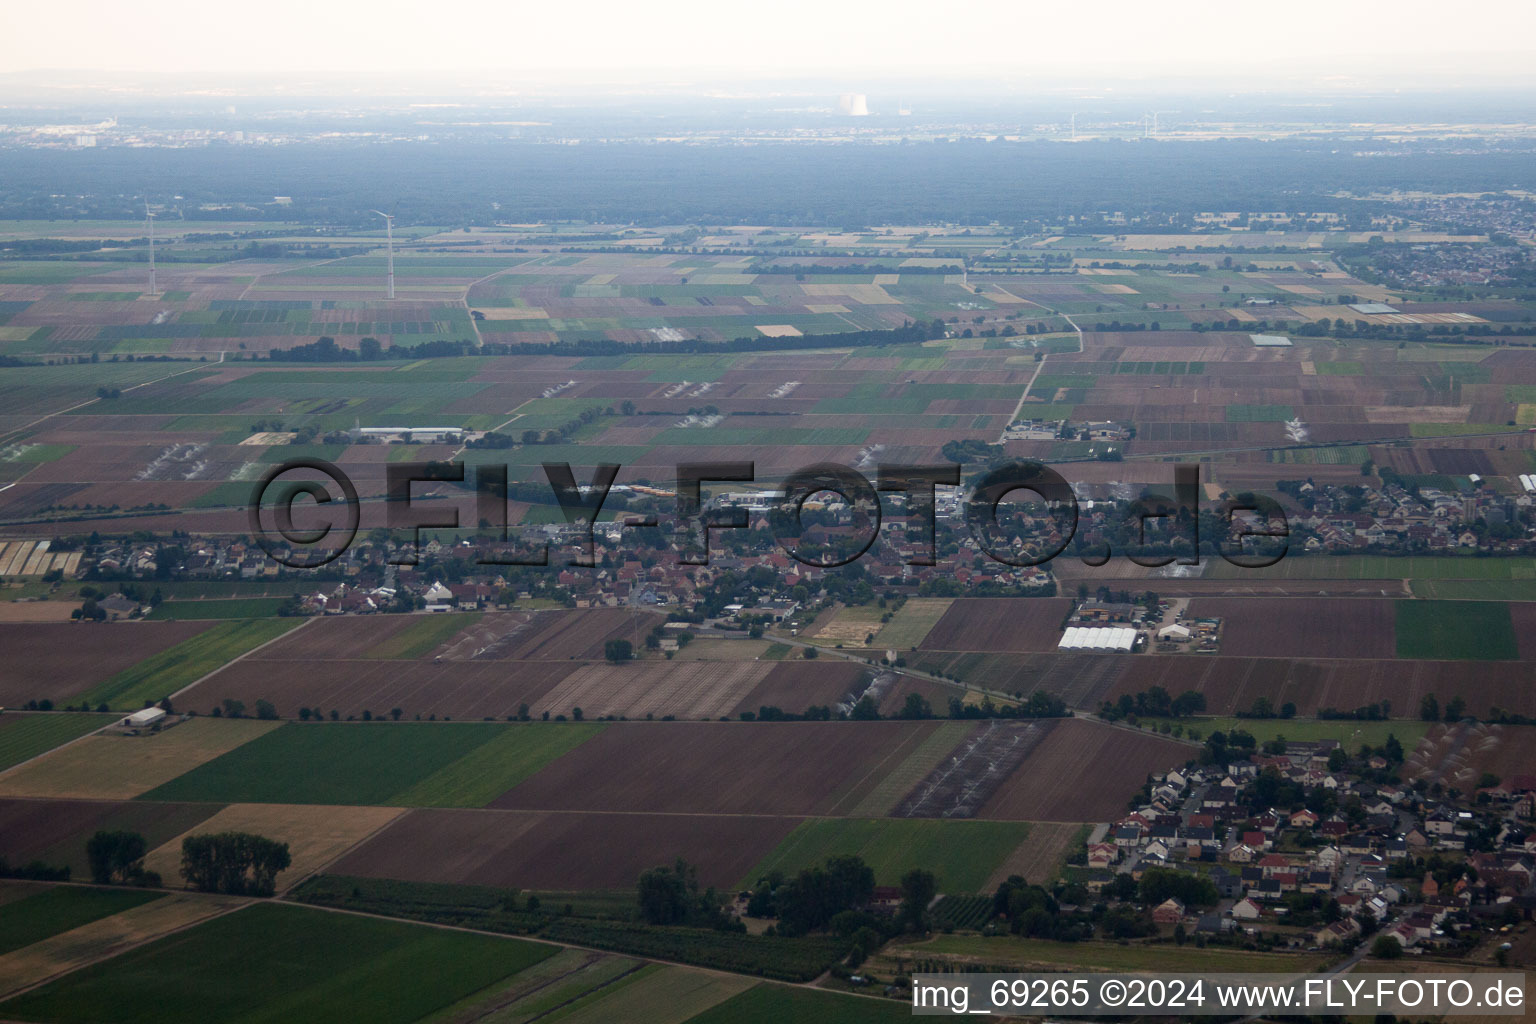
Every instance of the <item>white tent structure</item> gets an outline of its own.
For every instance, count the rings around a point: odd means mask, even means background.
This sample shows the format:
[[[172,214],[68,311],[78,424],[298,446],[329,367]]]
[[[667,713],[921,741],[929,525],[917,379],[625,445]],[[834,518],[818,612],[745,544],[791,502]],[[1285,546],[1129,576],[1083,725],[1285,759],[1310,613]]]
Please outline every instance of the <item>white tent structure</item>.
[[[1058,649],[1064,651],[1129,652],[1133,650],[1137,631],[1128,627],[1086,627],[1074,626],[1068,628],[1058,644]]]

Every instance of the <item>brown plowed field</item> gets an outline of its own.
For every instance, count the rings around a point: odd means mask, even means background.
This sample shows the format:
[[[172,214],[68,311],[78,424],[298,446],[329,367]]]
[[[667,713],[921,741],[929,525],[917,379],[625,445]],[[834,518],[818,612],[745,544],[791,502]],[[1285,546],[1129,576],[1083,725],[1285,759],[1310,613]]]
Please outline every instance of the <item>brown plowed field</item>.
[[[1287,702],[1296,703],[1299,714],[1310,715],[1323,706],[1349,710],[1372,703],[1390,700],[1394,716],[1415,715],[1422,696],[1433,693],[1443,705],[1450,697],[1463,696],[1470,714],[1485,715],[1492,706],[1523,715],[1536,715],[1536,688],[1530,687],[1530,666],[1521,662],[1416,661],[1339,661],[1274,658],[1242,658],[1184,654],[1164,656],[1139,656],[1129,660],[1129,669],[1106,695],[1111,701],[1123,693],[1137,693],[1157,684],[1174,695],[1190,689],[1206,694],[1209,714],[1225,715],[1250,708],[1257,697],[1267,697],[1277,708]]]
[[[660,614],[623,608],[585,609],[541,614],[534,622],[530,631],[518,633],[517,641],[494,656],[507,660],[595,660],[603,658],[606,640],[620,638],[629,639],[636,650],[640,648],[647,633],[664,619]]]
[[[133,801],[0,799],[0,857],[17,866],[38,859],[52,866],[69,865],[74,879],[90,879],[85,849],[88,838],[98,830],[128,829],[144,835],[151,850],[199,824],[220,810],[220,804],[172,803]],[[165,880],[174,885],[174,876]]]
[[[533,705],[534,712],[569,713],[578,706],[587,717],[622,715],[632,718],[672,716],[681,719],[716,719],[733,709],[772,672],[773,662],[642,661],[619,664],[599,663],[582,665],[561,680]]]
[[[972,598],[956,600],[920,644],[921,650],[996,652],[1042,652],[1055,650],[1061,635],[1061,625],[1073,603],[1070,598]]]
[[[798,818],[749,815],[714,816],[677,814],[520,812],[488,810],[419,809],[410,812],[331,866],[332,873],[413,881],[475,884],[551,890],[630,889],[642,871],[683,857],[698,868],[703,885],[730,886],[743,877],[800,823]]]
[[[310,663],[325,660],[345,660],[362,658],[381,643],[420,622],[421,617],[409,615],[382,615],[352,616],[323,617],[248,656],[251,661],[282,661]]]
[[[1505,784],[1512,784],[1517,776],[1536,776],[1536,727],[1475,723],[1463,723],[1452,725],[1438,724],[1432,727],[1404,764],[1405,779],[1423,779],[1459,789],[1465,794],[1472,794],[1485,771],[1494,774]]]
[[[326,714],[335,709],[344,717],[367,710],[379,715],[399,706],[407,718],[435,716],[462,719],[500,718],[517,713],[522,703],[533,705],[565,676],[586,663],[565,661],[551,662],[445,662],[369,660],[263,661],[248,658],[232,664],[176,699],[178,709],[209,713],[227,698],[239,699],[252,708],[256,699],[269,700],[283,717],[297,717],[299,707],[318,708]]]
[[[1528,663],[1536,661],[1536,602],[1523,602],[1511,601],[1508,606],[1521,659]]]
[[[1394,604],[1387,598],[1246,598],[1194,599],[1189,604],[1190,617],[1218,617],[1222,619],[1222,654],[1229,656],[1259,656],[1282,657],[1303,654],[1323,658],[1393,659],[1396,655]]]
[[[614,724],[491,803],[501,809],[623,811],[726,814],[835,814],[855,804],[936,727],[932,722],[860,722],[735,723],[635,722]]]
[[[981,808],[979,818],[1068,822],[1113,820],[1126,810],[1128,800],[1141,788],[1148,774],[1179,766],[1197,754],[1197,747],[1152,735],[1083,719],[1068,719],[1057,722],[1054,728]]]
[[[833,706],[858,687],[868,672],[864,667],[843,660],[819,659],[812,661],[776,662],[766,677],[740,699],[733,712],[750,711],[756,713],[761,706],[773,706],[790,713],[800,713],[812,705]]]
[[[61,704],[151,655],[186,640],[209,628],[213,622],[178,622],[62,623],[0,623],[0,651],[4,651],[4,664],[0,671],[0,705],[14,706],[33,699],[49,699]]]

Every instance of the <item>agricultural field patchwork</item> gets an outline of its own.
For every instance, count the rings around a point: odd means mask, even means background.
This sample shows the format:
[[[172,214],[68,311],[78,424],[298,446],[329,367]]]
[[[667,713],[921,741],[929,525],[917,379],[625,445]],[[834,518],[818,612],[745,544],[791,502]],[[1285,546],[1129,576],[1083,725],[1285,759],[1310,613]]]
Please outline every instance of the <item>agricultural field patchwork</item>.
[[[90,1019],[119,1022],[203,1021],[211,1014],[225,1020],[335,1019],[356,1014],[377,1021],[412,1022],[552,955],[552,947],[289,906],[255,905],[212,920],[178,937],[149,944],[0,1004],[0,1013],[18,1020]]]

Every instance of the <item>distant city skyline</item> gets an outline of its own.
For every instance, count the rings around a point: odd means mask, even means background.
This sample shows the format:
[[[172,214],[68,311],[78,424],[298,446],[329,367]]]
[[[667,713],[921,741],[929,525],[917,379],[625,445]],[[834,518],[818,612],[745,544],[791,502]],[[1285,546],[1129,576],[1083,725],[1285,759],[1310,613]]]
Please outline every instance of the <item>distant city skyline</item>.
[[[866,77],[923,81],[995,79],[1000,86],[1063,73],[1072,79],[1208,81],[1238,90],[1349,88],[1354,81],[1411,87],[1433,77],[1491,85],[1531,76],[1536,4],[1495,0],[1452,10],[1429,0],[1298,0],[1280,7],[1246,7],[1202,0],[1156,5],[1124,0],[1056,7],[985,0],[945,5],[907,1],[850,4],[787,0],[767,8],[689,0],[647,5],[597,0],[578,6],[445,0],[429,5],[382,0],[321,3],[274,0],[258,8],[230,8],[187,0],[164,0],[147,9],[108,0],[59,0],[9,9],[0,48],[0,73],[69,72],[88,78],[113,73],[221,76],[296,76],[309,80],[381,75],[407,82],[422,76],[574,86],[680,82],[743,83],[795,78],[847,81],[854,92]]]

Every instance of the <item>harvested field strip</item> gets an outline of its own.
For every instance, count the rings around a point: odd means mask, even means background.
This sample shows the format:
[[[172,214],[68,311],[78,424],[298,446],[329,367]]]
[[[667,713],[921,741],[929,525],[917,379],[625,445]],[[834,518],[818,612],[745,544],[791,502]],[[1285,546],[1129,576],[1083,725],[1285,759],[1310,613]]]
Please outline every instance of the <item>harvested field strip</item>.
[[[738,883],[747,889],[774,870],[791,876],[801,869],[821,864],[830,856],[854,853],[874,870],[876,884],[896,886],[905,872],[918,867],[932,870],[938,878],[939,891],[947,893],[979,893],[1004,860],[1026,840],[1031,828],[1029,823],[877,818],[813,819],[802,824]]]
[[[484,807],[498,796],[532,775],[549,762],[585,742],[605,727],[600,723],[542,723],[511,726],[459,759],[390,798],[389,805],[410,807]]]
[[[1032,825],[1024,840],[996,869],[980,888],[980,892],[994,892],[999,885],[1008,878],[1015,875],[1021,876],[1031,883],[1049,886],[1050,882],[1060,877],[1062,865],[1069,854],[1082,846],[1089,832],[1089,826],[1067,823],[1037,823]]]
[[[391,659],[408,660],[422,657],[432,653],[465,628],[473,625],[481,618],[477,613],[466,615],[432,615],[415,618],[408,627],[389,636],[364,654],[366,659]]]
[[[680,1024],[756,984],[754,979],[694,970],[674,966],[654,965],[646,969],[635,972],[599,990],[557,1018],[570,1024],[609,1024],[618,1020],[630,1024]]]
[[[292,864],[277,876],[277,889],[281,891],[310,874],[322,869],[332,861],[385,826],[404,811],[396,808],[313,805],[232,804],[173,839],[151,850],[144,860],[146,869],[159,872],[167,886],[175,886],[180,878],[181,841],[189,835],[234,831],[254,833],[289,845]]]
[[[1421,659],[1515,660],[1519,654],[1509,606],[1501,602],[1439,601],[1399,601],[1396,608],[1396,650],[1399,657]]]
[[[131,799],[277,729],[280,723],[242,719],[238,720],[198,717],[159,732],[136,736],[109,734],[91,736],[0,775],[0,795],[8,796]]]
[[[147,941],[233,910],[247,902],[239,898],[186,894],[170,895],[52,936],[0,957],[0,997],[110,957]],[[8,1002],[0,1010],[0,1016],[21,1017],[27,1012]],[[99,1020],[98,1013],[88,1012],[70,1017],[81,1020]]]
[[[489,723],[343,723],[309,724],[288,723],[143,795],[149,799],[258,803],[381,804],[498,735],[506,726]]]
[[[447,1009],[434,1020],[460,1022],[485,1020],[500,1024],[528,1024],[601,990],[629,974],[647,967],[643,962],[629,958],[577,949],[562,949],[551,957],[513,976],[505,986],[494,986],[493,990],[476,994]]]
[[[0,955],[25,947],[49,937],[163,897],[164,893],[142,890],[94,888],[79,886],[60,886],[41,889],[25,898],[7,903],[0,917]]]
[[[807,640],[825,646],[866,647],[866,638],[878,632],[882,627],[881,621],[882,609],[872,605],[856,605],[837,608],[833,617],[825,623],[820,623],[814,634],[808,631]]]
[[[4,1004],[0,1014],[27,1019],[87,1019],[118,1024],[226,1021],[365,1020],[375,1024],[409,1024],[554,954],[554,948],[525,942],[263,902],[206,923],[171,940],[161,940],[73,974]]]
[[[952,602],[946,598],[910,598],[902,606],[876,635],[876,646],[904,651],[917,647],[947,612]]]
[[[991,796],[1028,757],[1057,724],[1056,719],[1021,724],[990,721],[962,741],[958,749],[937,766],[910,791],[893,812],[897,817],[954,818],[974,817]]]
[[[30,714],[8,713],[0,717],[0,772],[93,731],[115,720],[114,716],[82,714]]]
[[[684,857],[697,868],[703,885],[731,886],[791,832],[801,819],[780,816],[545,812],[518,812],[464,809],[422,809],[410,811],[338,861],[330,870],[335,874],[413,882],[469,884],[554,891],[609,889],[632,891],[636,879],[646,869]]]
[[[898,1001],[862,998],[805,988],[794,988],[771,983],[760,984],[690,1019],[686,1024],[780,1024],[791,1021],[801,1024],[890,1024],[911,1019],[911,1009]]]
[[[730,711],[777,667],[767,662],[676,662],[661,661],[585,665],[565,677],[534,704],[534,711],[570,715],[578,706],[586,716],[623,715],[632,718],[672,716],[676,718],[714,720]]]
[[[1062,943],[1047,940],[950,935],[941,935],[927,941],[897,947],[904,955],[925,957],[930,954],[1018,969],[1037,967],[1063,967],[1109,971],[1145,972],[1189,970],[1192,954],[1175,946],[1096,942]],[[1199,952],[1201,969],[1211,971],[1281,973],[1304,973],[1318,969],[1329,957],[1321,954],[1282,954],[1207,948]]]
[[[897,764],[938,726],[935,722],[874,722],[696,723],[683,722],[617,723],[498,798],[492,805],[503,809],[645,811],[703,814],[827,814],[838,803],[852,808],[880,781],[879,766]]]
[[[115,709],[138,710],[146,700],[157,701],[174,693],[233,660],[297,627],[304,620],[264,619],[221,623],[169,649],[150,657],[119,673],[86,694],[85,700],[93,706],[104,702]]]
[[[860,776],[853,777],[827,810],[828,815],[846,815],[880,785],[883,780],[921,747],[931,733],[942,726],[936,724],[930,729],[921,731],[911,730],[898,744]]]
[[[983,805],[978,816],[989,819],[1071,822],[1084,820],[1100,822],[1114,820],[1125,811],[1128,800],[1141,788],[1150,773],[1179,766],[1196,754],[1196,746],[1080,718],[1060,720],[1045,738]]]
[[[851,817],[880,817],[891,813],[903,797],[939,766],[951,752],[977,727],[973,723],[947,721],[942,723],[930,734],[903,760],[887,773],[880,781],[849,813]]]

